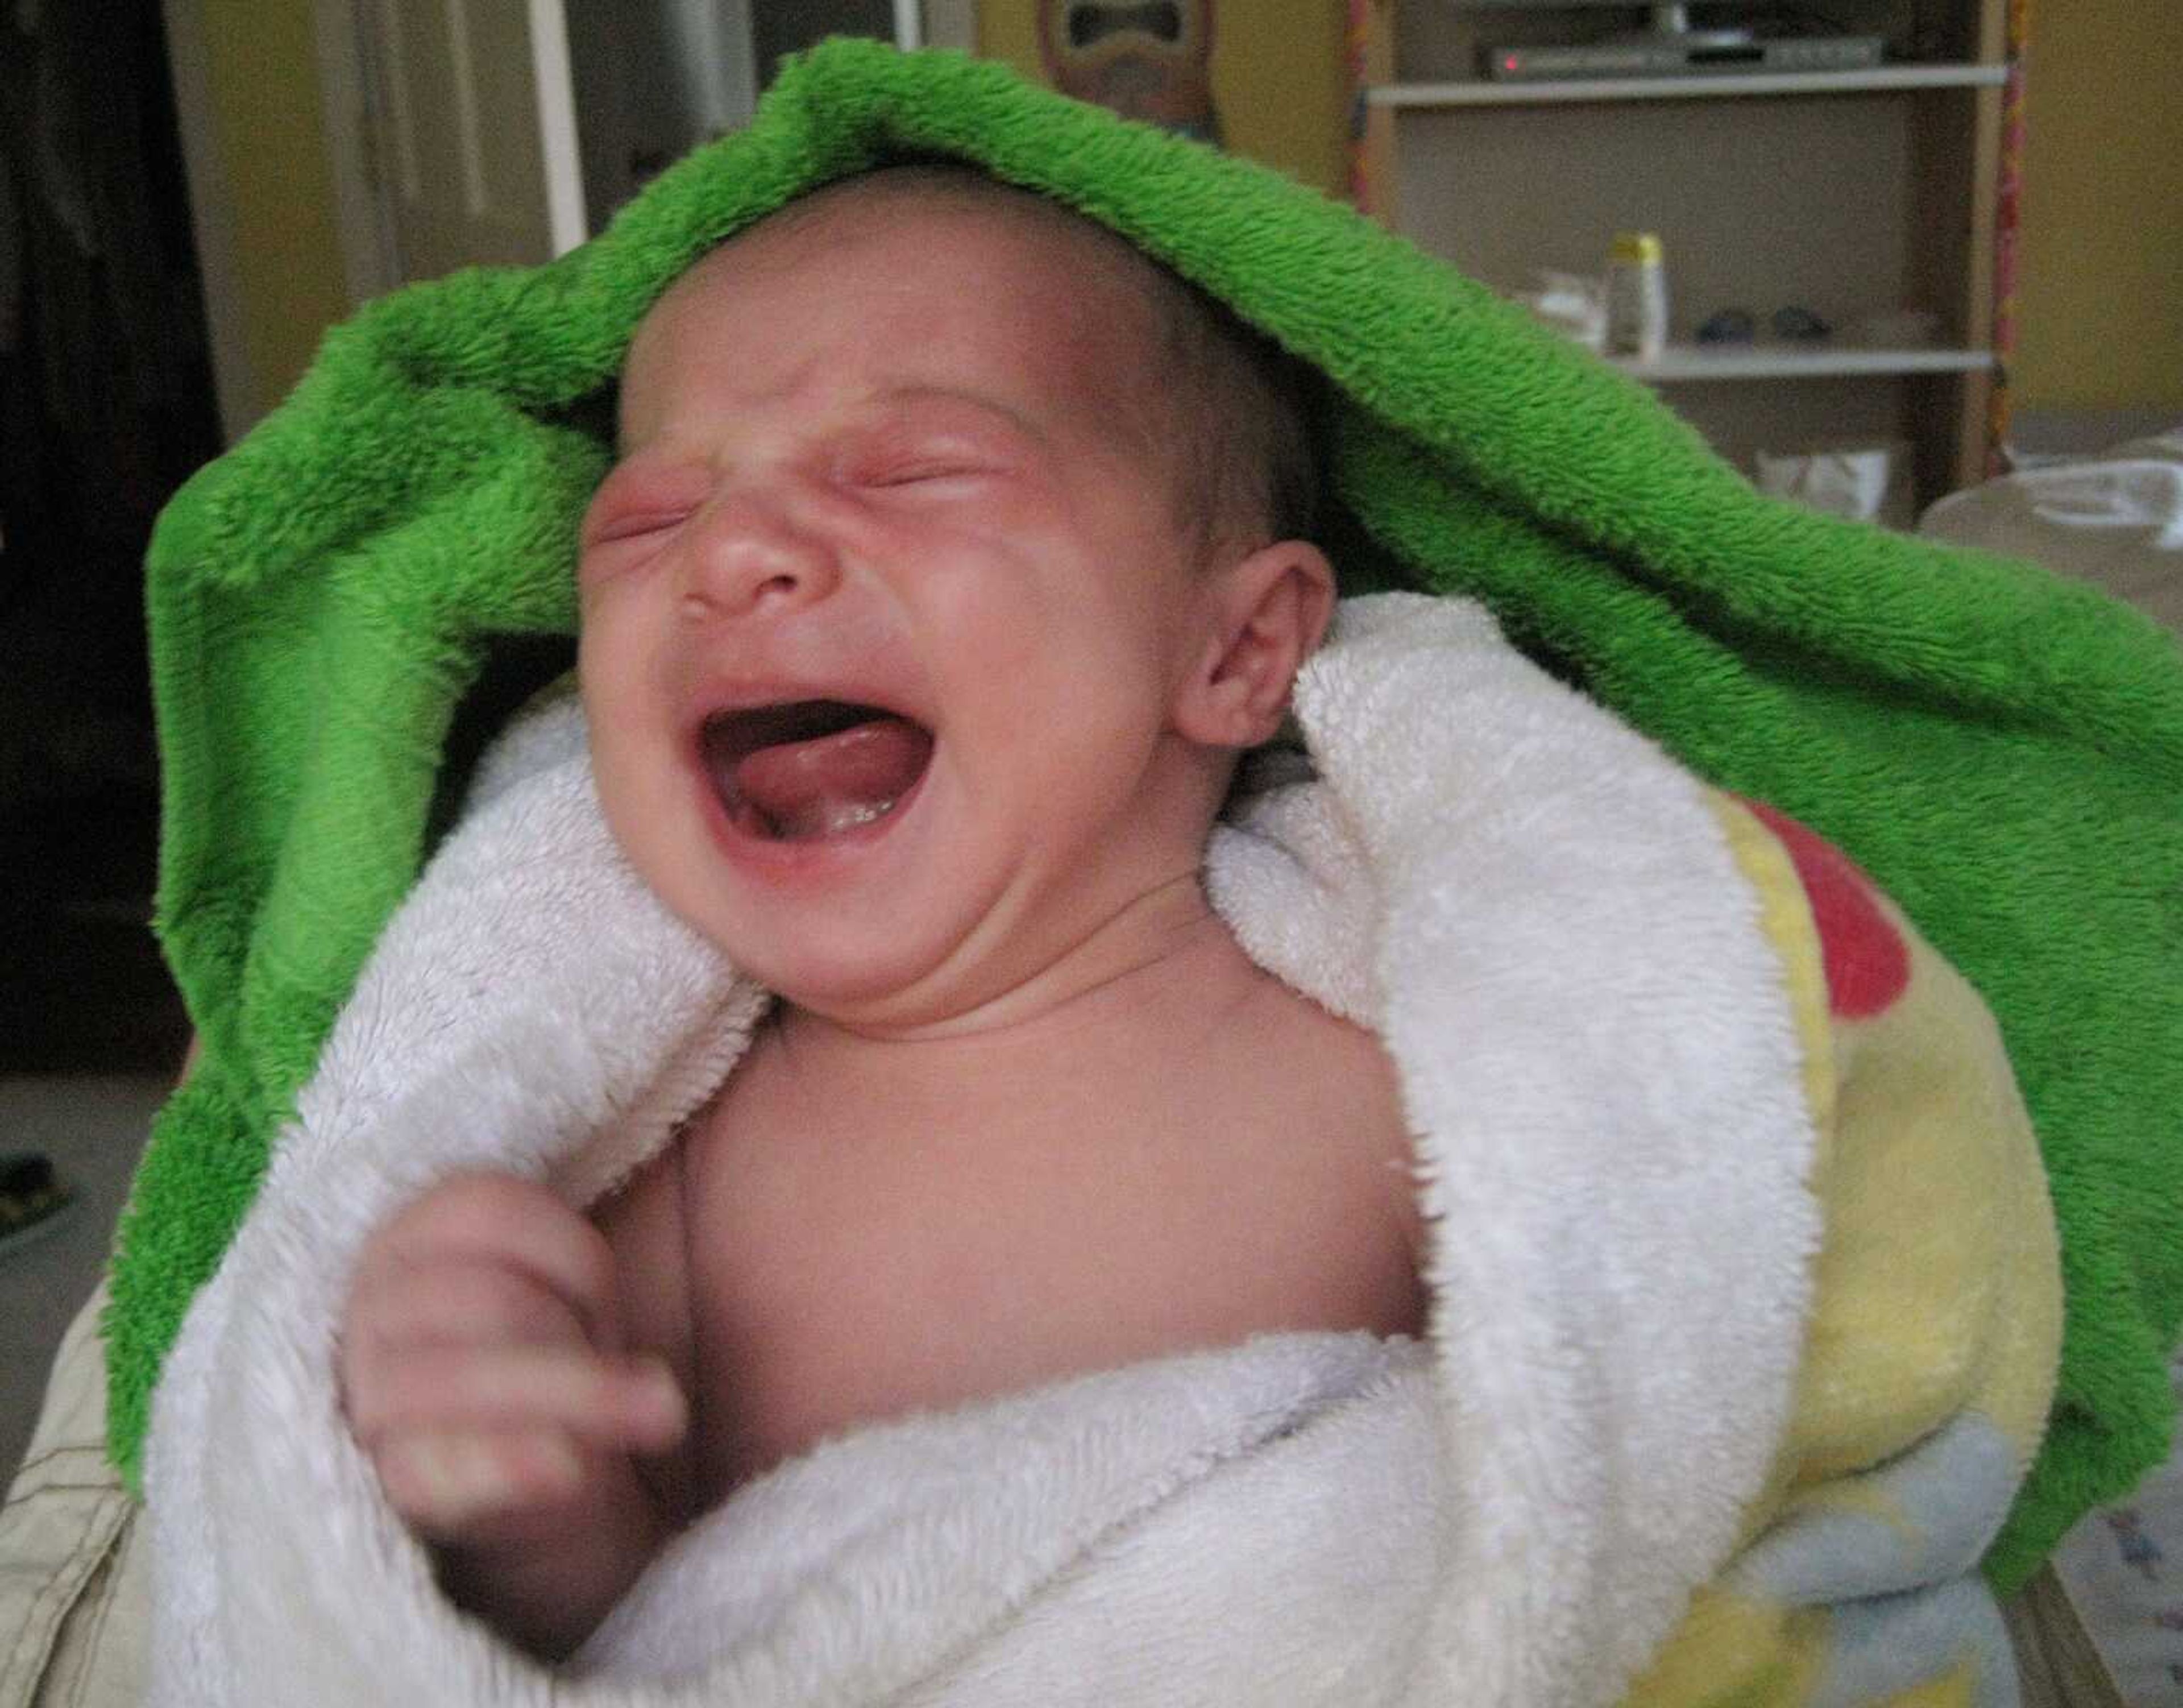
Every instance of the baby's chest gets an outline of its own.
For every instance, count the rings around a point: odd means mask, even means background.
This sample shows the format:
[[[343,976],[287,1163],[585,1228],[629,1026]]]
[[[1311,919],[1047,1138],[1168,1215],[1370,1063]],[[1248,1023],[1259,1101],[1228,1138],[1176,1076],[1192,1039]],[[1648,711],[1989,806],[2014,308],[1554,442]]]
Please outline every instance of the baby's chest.
[[[1415,1331],[1418,1295],[1414,1255],[1395,1211],[1403,1187],[1358,1167],[1341,1135],[1217,1132],[1127,1122],[986,1123],[981,1130],[892,1127],[880,1111],[781,1111],[727,1101],[694,1142],[687,1203],[700,1484],[717,1490],[856,1423],[965,1403],[1073,1374],[1285,1330]]]

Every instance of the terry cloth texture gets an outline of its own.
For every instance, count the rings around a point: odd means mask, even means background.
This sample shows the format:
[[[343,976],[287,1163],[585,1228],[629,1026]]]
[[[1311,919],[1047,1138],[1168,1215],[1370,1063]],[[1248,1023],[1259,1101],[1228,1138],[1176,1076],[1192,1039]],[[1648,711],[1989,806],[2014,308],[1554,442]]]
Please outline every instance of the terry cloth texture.
[[[205,1047],[199,1070],[161,1116],[123,1227],[108,1324],[115,1455],[136,1475],[153,1381],[192,1297],[218,1266],[368,949],[420,867],[456,709],[501,640],[570,631],[575,520],[609,455],[602,410],[632,327],[669,281],[708,247],[814,186],[886,161],[939,154],[976,162],[1102,220],[1219,298],[1323,372],[1332,495],[1322,534],[1350,584],[1475,593],[1519,644],[1725,788],[1775,804],[1851,852],[1992,1004],[2041,1136],[2064,1239],[2069,1309],[2062,1385],[2041,1457],[1990,1564],[2000,1583],[2019,1580],[2072,1517],[2161,1458],[2173,1410],[2164,1369],[2183,1310],[2183,659],[2141,615],[2029,567],[1845,526],[1763,500],[1656,400],[1361,217],[1255,166],[1028,87],[999,66],[841,42],[786,70],[752,125],[664,173],[597,241],[545,268],[472,270],[392,296],[336,331],[291,400],[175,498],[153,542],[148,588],[166,779],[159,928]]]
[[[2055,1240],[2029,1121],[1983,1006],[1847,860],[1791,821],[1727,801],[1507,645],[1475,602],[1396,593],[1347,602],[1295,693],[1309,775],[1247,794],[1207,850],[1207,890],[1247,953],[1385,1043],[1413,1136],[1432,1305],[1426,1339],[1279,1333],[854,1428],[745,1483],[663,1549],[565,1670],[543,1669],[448,1605],[344,1422],[335,1393],[337,1332],[358,1248],[397,1205],[460,1169],[511,1169],[584,1205],[654,1154],[744,1048],[765,997],[639,883],[601,820],[574,701],[541,711],[380,937],[221,1270],[193,1303],[157,1393],[147,1455],[156,1708],[306,1700],[320,1708],[449,1700],[486,1708],[886,1703],[920,1708],[1693,1708],[1733,1700],[1800,1708],[2010,1701],[2008,1643],[1977,1566],[2036,1448],[2055,1371],[2061,1307]]]

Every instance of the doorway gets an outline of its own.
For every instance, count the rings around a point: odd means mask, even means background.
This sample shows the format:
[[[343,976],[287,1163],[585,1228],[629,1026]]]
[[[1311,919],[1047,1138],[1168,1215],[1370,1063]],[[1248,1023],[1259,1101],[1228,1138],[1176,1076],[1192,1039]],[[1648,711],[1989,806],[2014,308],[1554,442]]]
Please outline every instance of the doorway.
[[[128,0],[76,0],[0,12],[0,1070],[42,1071],[174,1066],[187,1025],[149,933],[158,811],[158,776],[147,670],[142,561],[154,518],[181,481],[221,448],[160,11]]]

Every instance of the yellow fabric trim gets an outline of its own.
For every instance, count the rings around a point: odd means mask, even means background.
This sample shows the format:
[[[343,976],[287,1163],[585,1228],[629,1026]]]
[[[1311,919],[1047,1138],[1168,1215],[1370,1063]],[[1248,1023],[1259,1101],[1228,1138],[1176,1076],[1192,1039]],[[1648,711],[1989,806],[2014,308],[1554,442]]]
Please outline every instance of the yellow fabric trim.
[[[1734,798],[1716,793],[1709,799],[1732,855],[1750,886],[1760,928],[1780,959],[1791,1010],[1804,1053],[1803,1084],[1814,1133],[1814,1149],[1808,1185],[1824,1210],[1831,1199],[1830,1183],[1836,1112],[1837,1072],[1822,950],[1804,889],[1788,851],[1757,816]],[[1746,1512],[1737,1546],[1746,1545],[1774,1519],[1797,1483],[1803,1453],[1792,1419],[1790,1437]],[[1801,1373],[1795,1417],[1803,1413]]]
[[[1780,957],[1793,1018],[1805,1051],[1804,1085],[1818,1141],[1812,1169],[1814,1190],[1821,1188],[1827,1171],[1836,1121],[1836,1075],[1827,987],[1820,945],[1802,882],[1787,850],[1750,810],[1729,796],[1715,793],[1709,798],[1732,854],[1749,883],[1760,911],[1759,927]]]
[[[1890,1699],[1881,1708],[1973,1708],[1975,1680],[1974,1670],[1969,1662],[1952,1667],[1943,1676]]]
[[[1624,1700],[1623,1708],[1797,1708],[1809,1700],[1828,1655],[1829,1615],[1822,1609],[1788,1609],[1751,1601],[1717,1586],[1698,1591],[1685,1619]]]
[[[1985,1414],[2029,1460],[2042,1430],[2059,1352],[2061,1299],[2057,1242],[2037,1147],[1997,1028],[1982,1000],[1883,894],[1875,899],[1910,950],[1911,981],[1894,1005],[1869,1019],[1837,1021],[1829,1012],[1822,952],[1804,891],[1786,850],[1749,810],[1724,798],[1717,807],[1737,860],[1753,884],[1764,929],[1781,955],[1793,1011],[1808,1039],[1807,1083],[1823,1146],[1811,1177],[1826,1218],[1824,1244],[1816,1264],[1814,1316],[1791,1428],[1769,1494],[1777,1497],[1874,1467],[1966,1409]],[[1753,1508],[1754,1526],[1771,1515],[1764,1498]]]
[[[1714,806],[1731,852],[1753,892],[1758,923],[1780,956],[1786,998],[1804,1049],[1805,1093],[1813,1114],[1816,1150],[1808,1180],[1824,1215],[1823,1245],[1813,1260],[1813,1303],[1793,1413],[1768,1483],[1745,1515],[1745,1542],[1791,1514],[1854,1514],[1914,1544],[1919,1519],[1899,1498],[1934,1486],[1902,1475],[1903,1454],[1919,1444],[1966,1439],[1990,1423],[2022,1466],[2036,1449],[2059,1355],[2060,1287],[2052,1221],[2036,1146],[1996,1028],[1982,1002],[1897,911],[1875,893],[1887,921],[1902,937],[1910,976],[1900,995],[1880,1012],[1853,1019],[1834,1015],[1824,951],[1805,887],[1787,848],[1739,802],[1717,796]],[[1716,1584],[1703,1588],[1681,1623],[1627,1696],[1630,1708],[1801,1708],[1825,1678],[1832,1625],[1826,1610],[1773,1605]],[[1967,1661],[1892,1700],[1890,1708],[1970,1708],[1975,1664]],[[1927,1460],[1946,1499],[1951,1460]],[[1936,1433],[1969,1420],[1962,1438]]]

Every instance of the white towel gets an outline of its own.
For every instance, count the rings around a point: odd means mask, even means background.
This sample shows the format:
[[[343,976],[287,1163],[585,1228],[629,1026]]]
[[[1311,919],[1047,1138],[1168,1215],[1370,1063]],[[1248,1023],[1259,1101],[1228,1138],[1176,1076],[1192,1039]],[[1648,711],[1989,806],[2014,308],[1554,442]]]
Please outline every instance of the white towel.
[[[730,1069],[767,999],[650,899],[599,822],[573,705],[550,709],[514,743],[375,952],[223,1267],[196,1301],[158,1392],[147,1473],[161,1578],[153,1701],[163,1704],[1052,1704],[1607,1705],[1730,1555],[1789,1413],[1819,1221],[1805,1180],[1814,1139],[1784,977],[1704,789],[1654,748],[1523,659],[1473,605],[1396,594],[1349,604],[1298,684],[1295,706],[1318,776],[1256,798],[1209,848],[1208,889],[1248,954],[1302,991],[1377,1031],[1394,1060],[1416,1145],[1434,1299],[1429,1344],[1282,1335],[858,1431],[748,1483],[664,1552],[564,1674],[548,1672],[446,1605],[338,1413],[333,1340],[354,1258],[370,1228],[447,1173],[489,1165],[547,1179],[581,1205],[651,1154]]]

